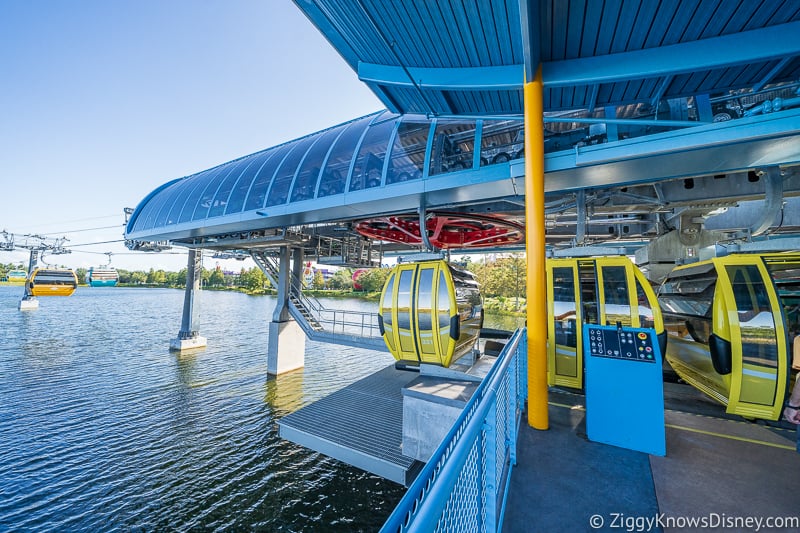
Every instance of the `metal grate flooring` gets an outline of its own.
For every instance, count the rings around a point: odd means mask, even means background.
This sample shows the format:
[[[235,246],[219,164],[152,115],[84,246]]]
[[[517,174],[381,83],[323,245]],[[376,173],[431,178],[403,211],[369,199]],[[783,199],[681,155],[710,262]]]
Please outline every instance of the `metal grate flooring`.
[[[397,370],[391,365],[295,412],[284,417],[279,421],[280,435],[285,439],[398,483],[408,486],[422,467],[422,463],[401,454],[403,401],[401,389],[420,374],[414,372]]]

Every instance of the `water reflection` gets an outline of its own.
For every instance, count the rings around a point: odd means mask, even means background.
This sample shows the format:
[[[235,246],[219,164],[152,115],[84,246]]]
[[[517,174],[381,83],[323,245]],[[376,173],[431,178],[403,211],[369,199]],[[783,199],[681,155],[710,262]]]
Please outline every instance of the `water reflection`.
[[[42,298],[38,311],[18,312],[19,287],[0,287],[0,514],[0,530],[274,530],[377,531],[402,496],[404,488],[280,439],[276,422],[283,416],[394,362],[388,353],[306,342],[305,369],[275,378],[266,377],[266,340],[274,299],[229,292],[203,292],[198,306],[197,327],[209,342],[207,349],[184,354],[168,352],[168,342],[179,330],[183,291],[163,289],[79,288],[71,298]],[[327,301],[325,305],[376,310],[377,303],[348,299]]]
[[[304,404],[303,399],[304,369],[298,369],[298,370],[277,376],[269,376],[265,383],[264,392],[265,402],[274,408],[277,416],[282,416],[300,409]]]

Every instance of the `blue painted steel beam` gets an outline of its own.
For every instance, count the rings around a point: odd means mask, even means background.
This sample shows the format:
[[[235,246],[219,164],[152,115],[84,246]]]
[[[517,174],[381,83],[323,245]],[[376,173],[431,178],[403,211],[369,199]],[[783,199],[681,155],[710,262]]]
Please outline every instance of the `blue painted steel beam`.
[[[541,63],[540,22],[541,0],[519,0],[520,20],[520,26],[522,34],[522,40],[524,63],[524,82],[527,83],[533,81],[539,64]]]
[[[788,64],[791,59],[790,57],[786,57],[781,60],[757,83],[752,87],[752,92],[758,92],[765,86]]]
[[[523,83],[523,65],[513,65],[482,67],[443,68],[404,67],[358,62],[358,75],[360,80],[367,83],[388,86],[445,90],[520,89]]]
[[[625,125],[648,126],[679,127],[695,127],[704,124],[697,121],[662,120],[654,119],[650,120],[646,119],[627,119],[605,118],[560,117],[552,117],[544,116],[544,123],[574,123],[597,124],[618,124]]]
[[[546,88],[567,87],[667,76],[675,74],[707,70],[732,65],[752,63],[800,55],[800,39],[790,37],[800,35],[800,21],[797,21],[734,34],[660,47],[606,55],[581,58],[543,64],[543,80]]]

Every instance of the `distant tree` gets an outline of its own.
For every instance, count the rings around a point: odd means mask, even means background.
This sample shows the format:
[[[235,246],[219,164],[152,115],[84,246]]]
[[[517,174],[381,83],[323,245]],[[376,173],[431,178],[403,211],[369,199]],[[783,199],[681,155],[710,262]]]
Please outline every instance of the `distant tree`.
[[[175,277],[175,287],[186,287],[186,280],[188,269],[183,267],[180,271],[178,271]]]
[[[365,292],[374,292],[381,291],[391,271],[389,268],[373,268],[361,274],[358,278],[358,282],[359,284]]]
[[[330,288],[336,290],[353,290],[352,271],[346,268],[336,271],[328,283]]]
[[[84,283],[86,279],[87,269],[83,268],[78,268],[75,270],[76,276],[77,278],[79,283]]]
[[[242,269],[239,278],[240,285],[250,291],[259,291],[268,286],[268,281],[262,270],[258,267],[253,267],[248,270]]]
[[[166,273],[163,269],[155,270],[151,266],[151,268],[146,278],[146,283],[150,284],[161,285],[165,285],[167,280]]]
[[[147,283],[148,276],[145,272],[141,271],[134,271],[130,273],[130,283],[135,284],[142,284]]]
[[[321,290],[325,288],[325,281],[324,276],[320,270],[316,270],[313,277],[312,284],[312,288],[316,290]]]
[[[525,258],[520,254],[513,254],[508,257],[503,257],[490,261],[468,264],[468,269],[476,275],[484,295],[489,296],[517,297],[524,296],[526,285],[526,277]]]
[[[171,272],[166,272],[165,278],[165,284],[171,287],[185,286],[185,276],[181,277],[180,272],[175,272],[169,271]]]
[[[224,286],[225,282],[225,277],[221,270],[214,269],[209,276],[208,283],[206,283],[210,286],[216,286],[214,287]]]

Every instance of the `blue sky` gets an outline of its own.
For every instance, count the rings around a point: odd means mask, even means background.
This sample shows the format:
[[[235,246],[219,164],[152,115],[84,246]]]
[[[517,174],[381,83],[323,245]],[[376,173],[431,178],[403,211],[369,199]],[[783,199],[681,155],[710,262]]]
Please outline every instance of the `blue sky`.
[[[165,182],[360,116],[384,107],[290,0],[74,0],[0,0],[0,228],[16,233],[45,233],[55,237],[66,236],[73,245],[122,239],[123,207],[133,207],[150,191]],[[121,242],[75,247],[73,254],[44,257],[47,262],[75,268],[105,263],[103,252],[114,252],[112,263],[121,269],[178,268],[185,266],[185,255],[129,254]],[[27,252],[0,252],[0,262],[27,261]],[[221,266],[239,268],[242,264],[228,261]],[[206,258],[207,269],[217,262]]]

